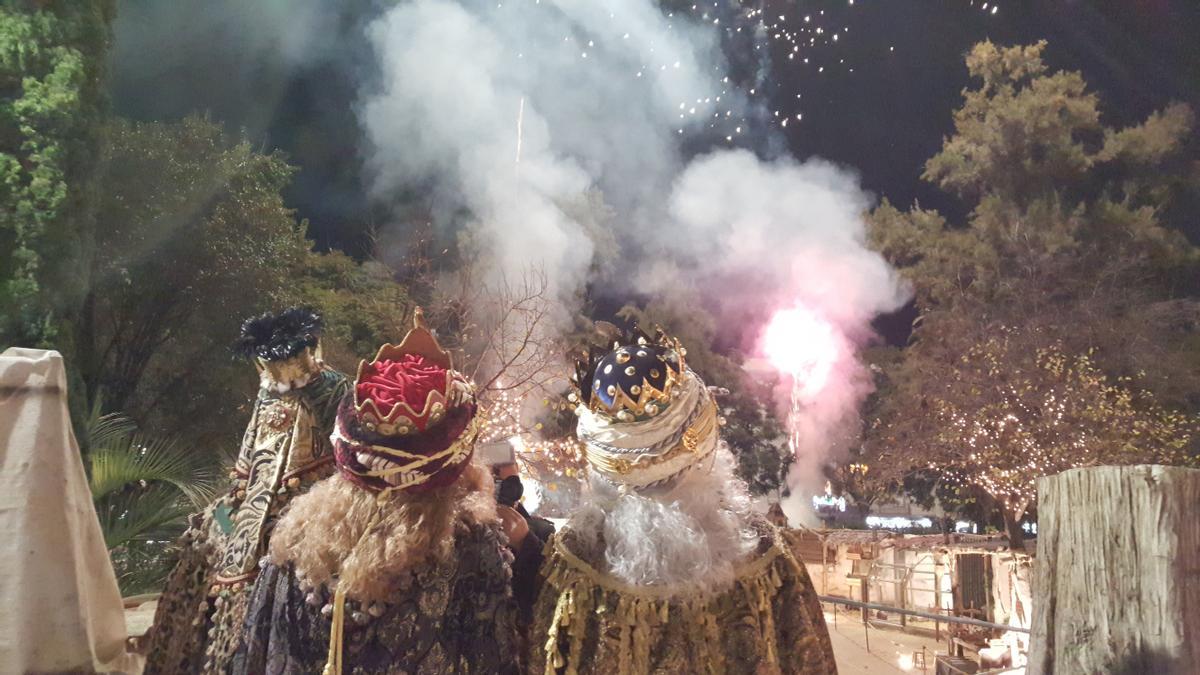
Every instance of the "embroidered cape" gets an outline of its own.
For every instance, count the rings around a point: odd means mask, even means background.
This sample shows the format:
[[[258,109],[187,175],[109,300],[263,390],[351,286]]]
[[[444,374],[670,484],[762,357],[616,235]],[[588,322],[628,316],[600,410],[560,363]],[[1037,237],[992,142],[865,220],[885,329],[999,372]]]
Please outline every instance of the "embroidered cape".
[[[837,671],[819,600],[805,569],[773,527],[761,522],[763,534],[758,551],[736,567],[733,583],[707,591],[699,587],[657,587],[629,585],[601,570],[600,554],[586,552],[580,538],[568,529],[561,533],[549,548],[544,571],[544,583],[535,608],[530,672],[541,674],[698,674],[747,673],[828,675]]]
[[[257,561],[265,554],[272,529],[289,500],[332,473],[334,466],[329,436],[337,406],[350,387],[344,374],[327,368],[304,387],[280,393],[261,388],[235,464],[233,489],[195,517],[179,543],[179,559],[159,600],[154,623],[146,647],[146,675],[189,675],[195,673],[223,673],[237,646],[251,588],[258,572]]]
[[[509,674],[518,672],[517,611],[510,588],[512,556],[495,524],[458,522],[456,528],[454,553],[446,563],[421,565],[396,581],[396,589],[386,603],[362,604],[347,596],[340,650],[342,674]],[[236,675],[285,675],[328,672],[332,612],[327,609],[334,595],[326,585],[307,590],[290,567],[266,563],[250,599],[242,646],[232,661],[230,672]]]

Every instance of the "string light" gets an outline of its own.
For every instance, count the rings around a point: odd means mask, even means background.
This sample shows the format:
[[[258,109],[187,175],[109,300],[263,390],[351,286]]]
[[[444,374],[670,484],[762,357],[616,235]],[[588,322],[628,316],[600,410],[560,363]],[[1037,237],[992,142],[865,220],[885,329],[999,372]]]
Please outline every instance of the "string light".
[[[1183,447],[1200,432],[1200,417],[1165,410],[1146,394],[1138,395],[1120,381],[1111,382],[1087,355],[1071,357],[1055,347],[1037,351],[1034,367],[1024,371],[1009,364],[1006,384],[995,388],[991,398],[967,409],[949,400],[934,401],[933,412],[942,425],[934,459],[925,465],[948,483],[959,487],[978,487],[1006,506],[1016,521],[1037,498],[1037,478],[1092,465],[1148,462],[1179,465],[1189,461]],[[969,375],[993,377],[1003,363],[1010,363],[1012,347],[1001,337],[968,351],[965,369]],[[1026,523],[1026,532],[1036,532]]]
[[[582,446],[574,437],[555,439],[544,439],[537,437],[544,427],[540,422],[528,427],[522,424],[522,410],[526,400],[507,390],[490,392],[480,413],[483,417],[478,445],[508,441],[512,443],[517,460],[523,471],[541,483],[552,485],[561,480],[580,480],[584,474],[585,461]],[[557,408],[558,404],[548,399],[543,399],[544,406]]]
[[[894,517],[874,516],[869,516],[865,519],[868,528],[883,529],[892,529],[899,530],[903,529],[920,528],[927,529],[933,527],[932,519],[925,517],[914,519],[898,516]]]

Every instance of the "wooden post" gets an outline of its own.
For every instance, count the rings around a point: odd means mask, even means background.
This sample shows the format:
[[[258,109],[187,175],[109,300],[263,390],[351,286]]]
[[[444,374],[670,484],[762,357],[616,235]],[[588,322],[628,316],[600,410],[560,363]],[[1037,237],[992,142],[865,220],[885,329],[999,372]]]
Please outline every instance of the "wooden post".
[[[822,595],[829,595],[827,584],[828,563],[827,556],[827,546],[826,542],[827,532],[822,532],[819,536],[822,553]],[[834,611],[836,616],[837,607],[835,604]]]
[[[1068,673],[1131,673],[1200,674],[1200,470],[1144,465],[1120,467],[1091,467],[1072,470],[1039,480],[1038,537],[1035,566],[1033,619],[1029,671],[1030,675],[1064,675]]]

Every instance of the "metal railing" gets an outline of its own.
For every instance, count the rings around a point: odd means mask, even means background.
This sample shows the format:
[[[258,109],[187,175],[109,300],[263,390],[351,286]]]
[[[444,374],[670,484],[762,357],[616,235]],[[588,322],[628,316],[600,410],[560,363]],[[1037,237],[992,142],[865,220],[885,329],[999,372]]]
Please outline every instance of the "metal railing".
[[[950,615],[943,615],[917,610],[857,601],[835,596],[818,596],[820,601],[862,609],[892,612],[947,623],[954,623],[1007,631],[1030,633],[1029,629],[1021,627]]]
[[[1004,631],[1011,631],[1029,634],[1030,630],[1026,628],[950,615],[943,615],[917,610],[852,600],[835,596],[818,595],[818,599],[823,603],[829,603],[864,610],[862,623],[866,650],[870,653],[870,620],[866,613],[871,610],[896,613],[948,623],[966,625]],[[961,647],[965,644],[949,635],[948,652],[962,657]],[[979,671],[983,674],[1013,672],[1012,668],[991,671]],[[837,609],[833,614],[835,627],[837,622]],[[961,649],[955,648],[956,642]],[[967,646],[973,652],[974,648]]]
[[[933,593],[936,606],[941,607],[943,595],[953,596],[953,591],[938,588],[938,580],[941,575],[937,570],[922,570],[917,567],[931,556],[926,554],[911,564],[902,564],[884,563],[879,559],[873,560],[865,583],[884,584],[893,584],[897,587],[894,593],[902,610],[915,603],[912,596],[913,592]],[[913,575],[930,575],[933,579],[933,588],[913,588]],[[893,576],[896,571],[903,571],[903,576],[899,579],[887,578],[880,573],[883,568],[893,570]],[[901,618],[899,625],[884,621],[879,622],[907,629],[907,613],[899,612]],[[940,641],[940,621],[935,621],[935,636]]]

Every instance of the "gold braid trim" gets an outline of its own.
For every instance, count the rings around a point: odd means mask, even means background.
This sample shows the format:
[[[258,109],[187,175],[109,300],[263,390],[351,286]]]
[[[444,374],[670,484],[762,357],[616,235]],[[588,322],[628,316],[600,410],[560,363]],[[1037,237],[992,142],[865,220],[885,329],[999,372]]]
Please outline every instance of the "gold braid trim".
[[[760,575],[749,579],[740,579],[738,582],[741,587],[758,626],[761,638],[766,649],[768,663],[778,663],[775,640],[774,614],[771,602],[782,582],[776,569],[772,567],[767,574]]]
[[[720,629],[713,605],[717,597],[731,591],[743,594],[757,624],[769,664],[777,669],[778,657],[773,601],[783,583],[776,563],[783,559],[790,565],[798,565],[776,534],[770,548],[750,561],[735,567],[733,586],[719,591],[699,591],[691,585],[639,586],[624,582],[591,566],[568,549],[562,536],[555,537],[550,547],[545,583],[557,592],[557,601],[543,648],[546,659],[545,675],[578,675],[587,629],[593,614],[611,614],[610,622],[617,628],[618,650],[617,672],[621,675],[650,672],[654,628],[667,624],[671,617],[671,602],[677,602],[678,619],[694,626],[689,630],[696,656],[703,659],[707,672],[722,675],[726,672]]]
[[[322,457],[300,467],[287,472],[282,476],[281,481],[286,482],[289,478],[299,477],[307,473],[323,468],[327,465],[334,464],[334,455],[330,454]]]
[[[694,452],[701,442],[716,431],[719,415],[715,400],[702,403],[705,407],[673,447],[657,455],[612,453],[588,443],[583,444],[584,452],[589,463],[604,474],[622,476],[667,462],[682,454]]]

